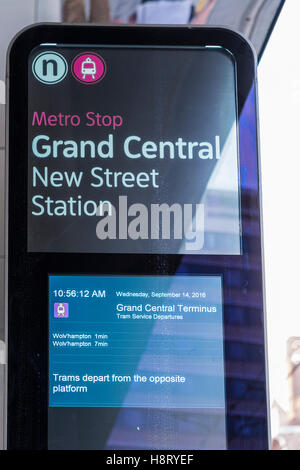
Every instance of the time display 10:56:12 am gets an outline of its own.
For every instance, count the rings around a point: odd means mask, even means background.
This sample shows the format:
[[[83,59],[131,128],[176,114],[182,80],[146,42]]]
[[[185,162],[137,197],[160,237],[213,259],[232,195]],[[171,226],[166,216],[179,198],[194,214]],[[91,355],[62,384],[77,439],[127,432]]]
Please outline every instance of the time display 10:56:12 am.
[[[106,297],[106,291],[104,290],[94,290],[82,289],[84,290],[69,289],[63,290],[65,289],[57,289],[59,290],[54,290],[53,293],[54,297],[63,298],[61,297],[71,298],[69,297],[76,298],[82,298],[93,297],[102,298]]]

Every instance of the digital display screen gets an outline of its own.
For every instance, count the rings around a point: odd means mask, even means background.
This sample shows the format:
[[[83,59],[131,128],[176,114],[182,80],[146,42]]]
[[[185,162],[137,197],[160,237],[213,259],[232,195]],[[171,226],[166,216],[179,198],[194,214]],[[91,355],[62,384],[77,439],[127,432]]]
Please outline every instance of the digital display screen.
[[[9,49],[7,69],[9,108],[9,130],[7,282],[8,367],[7,376],[7,449],[91,450],[132,451],[246,449],[268,448],[268,415],[261,243],[259,158],[256,125],[256,61],[250,44],[234,32],[222,28],[65,25],[46,24],[29,27],[16,36]]]
[[[166,47],[132,47],[41,45],[31,52],[28,64],[28,252],[212,254],[237,255],[241,253],[241,231],[237,121],[236,71],[234,58],[228,51],[219,47],[194,48]]]
[[[226,448],[225,412],[225,379],[224,374],[222,277],[218,276],[67,276],[49,275],[49,448],[110,449],[207,449]]]

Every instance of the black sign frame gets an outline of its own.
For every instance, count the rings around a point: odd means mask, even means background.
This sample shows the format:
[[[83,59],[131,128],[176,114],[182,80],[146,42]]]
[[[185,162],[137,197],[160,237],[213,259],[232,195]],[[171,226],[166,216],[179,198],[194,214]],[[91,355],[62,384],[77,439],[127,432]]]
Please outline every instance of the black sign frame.
[[[185,273],[222,275],[223,279],[225,348],[227,449],[267,449],[269,445],[269,430],[265,333],[260,187],[256,103],[256,59],[252,47],[240,34],[220,27],[136,26],[107,26],[40,24],[24,29],[13,41],[8,52],[7,177],[7,247],[6,296],[8,352],[7,425],[7,449],[47,449],[48,371],[48,273],[65,274],[141,274],[145,275]],[[240,120],[240,138],[242,241],[242,256],[175,255],[27,253],[27,139],[28,118],[27,113],[27,62],[30,51],[42,43],[81,44],[97,44],[101,36],[101,43],[113,45],[125,45],[196,46],[217,45],[227,49],[234,55],[237,66],[238,96],[238,112]],[[250,179],[255,186],[249,191]]]

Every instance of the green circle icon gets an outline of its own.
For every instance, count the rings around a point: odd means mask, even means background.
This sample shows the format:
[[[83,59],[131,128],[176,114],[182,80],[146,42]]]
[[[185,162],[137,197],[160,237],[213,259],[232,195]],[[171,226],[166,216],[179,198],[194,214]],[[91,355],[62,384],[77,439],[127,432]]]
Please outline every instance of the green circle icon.
[[[67,73],[68,69],[68,65],[65,59],[62,55],[55,52],[49,51],[51,52],[44,52],[38,55],[34,60],[32,66],[32,71],[36,79],[45,84],[49,85],[58,83],[64,79]]]

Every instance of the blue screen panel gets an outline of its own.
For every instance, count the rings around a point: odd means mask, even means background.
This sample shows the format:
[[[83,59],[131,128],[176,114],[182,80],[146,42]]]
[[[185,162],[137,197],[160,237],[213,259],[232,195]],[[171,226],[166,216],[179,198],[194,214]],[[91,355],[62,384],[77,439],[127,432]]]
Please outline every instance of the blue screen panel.
[[[223,409],[225,413],[222,301],[221,277],[214,276],[49,276],[49,407],[132,407],[155,408],[188,408]]]

